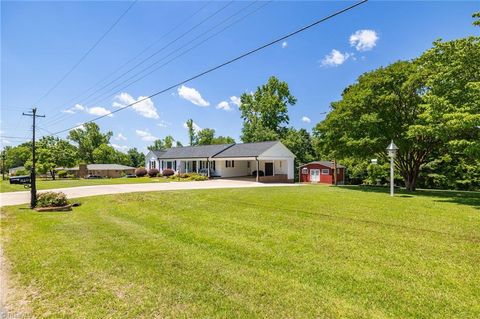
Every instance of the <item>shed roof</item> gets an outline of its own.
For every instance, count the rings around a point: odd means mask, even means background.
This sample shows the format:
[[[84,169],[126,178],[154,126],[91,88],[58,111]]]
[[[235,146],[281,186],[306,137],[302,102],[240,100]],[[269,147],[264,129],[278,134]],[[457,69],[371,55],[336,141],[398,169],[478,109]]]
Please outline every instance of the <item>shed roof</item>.
[[[314,161],[301,165],[300,167],[306,166],[310,164],[317,164],[331,168],[334,168],[333,162],[324,160],[322,161]],[[344,168],[346,167],[342,165],[337,163],[337,168]]]

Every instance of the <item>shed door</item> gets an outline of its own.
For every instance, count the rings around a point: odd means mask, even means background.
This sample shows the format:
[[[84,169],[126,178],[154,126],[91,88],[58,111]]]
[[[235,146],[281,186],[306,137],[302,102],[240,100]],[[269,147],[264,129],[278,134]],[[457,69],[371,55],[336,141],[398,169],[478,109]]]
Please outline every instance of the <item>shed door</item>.
[[[310,181],[313,182],[319,182],[320,180],[320,170],[318,169],[310,169]]]

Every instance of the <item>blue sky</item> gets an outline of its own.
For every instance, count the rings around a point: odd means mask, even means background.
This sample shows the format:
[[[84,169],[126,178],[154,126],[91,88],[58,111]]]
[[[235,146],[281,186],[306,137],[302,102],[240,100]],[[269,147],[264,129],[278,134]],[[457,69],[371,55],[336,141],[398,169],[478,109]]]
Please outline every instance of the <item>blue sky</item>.
[[[3,145],[16,145],[22,140],[8,137],[30,137],[30,119],[20,113],[34,105],[47,117],[39,120],[39,136],[71,127],[167,87],[353,3],[336,1],[296,2],[181,2],[139,1],[71,74],[45,98],[37,102],[85,53],[128,7],[131,2],[2,2],[1,7],[1,133]],[[325,116],[331,102],[339,99],[343,89],[354,81],[362,73],[399,60],[417,57],[438,37],[446,40],[478,34],[478,29],[472,26],[471,13],[480,10],[479,2],[414,2],[372,1],[312,29],[229,66],[137,105],[136,109],[126,109],[97,122],[102,129],[115,132],[111,142],[120,150],[135,146],[143,152],[153,139],[170,135],[186,144],[188,135],[183,123],[191,117],[200,128],[214,128],[218,135],[230,135],[240,142],[241,124],[240,113],[235,101],[242,93],[253,91],[273,74],[287,82],[298,103],[290,108],[290,126],[310,129]],[[231,24],[244,15],[248,15],[187,53],[130,86],[124,86],[142,75],[141,70],[160,60],[155,66],[161,65],[190,46]],[[197,24],[197,27],[134,70],[102,90],[99,89]],[[153,43],[152,47],[125,67],[119,68]],[[208,31],[222,21],[226,21],[214,30]],[[173,32],[166,32],[180,24]],[[105,81],[96,84],[112,73]]]

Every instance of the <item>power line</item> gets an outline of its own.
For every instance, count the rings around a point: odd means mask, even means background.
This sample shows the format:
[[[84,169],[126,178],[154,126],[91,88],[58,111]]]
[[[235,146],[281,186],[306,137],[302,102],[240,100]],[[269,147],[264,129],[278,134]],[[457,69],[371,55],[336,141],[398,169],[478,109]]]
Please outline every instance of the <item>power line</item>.
[[[356,3],[313,22],[286,35],[282,36],[256,48],[246,52],[236,57],[211,68],[166,88],[118,109],[83,123],[80,125],[93,122],[118,112],[156,96],[166,92],[174,88],[187,83],[195,79],[199,78],[216,70],[226,66],[253,54],[302,32],[307,30],[319,24],[354,8],[367,2],[369,0],[363,0]],[[63,133],[79,126],[78,124],[74,126],[54,133],[55,134]]]
[[[206,38],[175,56],[171,59],[152,70],[129,83],[119,90],[123,90],[153,73],[175,60],[191,51],[234,25],[271,3],[273,1],[268,1],[263,4],[252,11],[241,17],[212,35]],[[102,94],[90,101],[104,101],[99,98],[105,99],[115,92],[123,84],[136,77],[145,71],[148,71],[152,67],[185,47],[193,41],[190,41],[189,42],[174,50],[165,56],[149,65],[149,66],[145,68],[123,81],[113,87],[108,94]],[[194,41],[199,39],[203,36],[229,20],[236,16],[258,1],[249,4],[220,22],[211,28],[202,33],[193,40]],[[54,125],[68,118],[75,116],[75,114],[65,114],[64,116],[56,119],[48,123],[50,125]]]
[[[123,68],[139,57],[150,49],[160,41],[170,34],[175,31],[183,25],[188,22],[196,15],[209,5],[213,0],[207,2],[203,5],[197,10],[186,18],[181,22],[174,27],[170,29],[166,32],[162,34],[159,38],[147,46],[141,51],[118,67],[112,72],[107,75],[84,91],[73,98],[63,103],[65,105],[74,101],[82,96],[86,93],[93,89],[109,78]],[[61,115],[63,114],[58,114]]]
[[[116,20],[102,35],[84,54],[54,85],[41,96],[34,104],[37,104],[50,94],[54,90],[82,63],[86,58],[99,44],[113,29],[120,21],[130,10],[133,6],[138,0],[134,0],[130,5]]]

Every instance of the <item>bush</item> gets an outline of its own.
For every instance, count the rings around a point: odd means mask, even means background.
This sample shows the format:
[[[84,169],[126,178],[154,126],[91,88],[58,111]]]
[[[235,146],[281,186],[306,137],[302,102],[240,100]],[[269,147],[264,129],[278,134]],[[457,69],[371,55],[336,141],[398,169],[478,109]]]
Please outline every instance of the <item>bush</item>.
[[[144,167],[140,167],[135,170],[135,175],[138,177],[143,177],[147,175],[147,171]]]
[[[166,176],[166,177],[174,175],[175,172],[171,169],[166,169],[162,171],[162,176]]]
[[[43,192],[45,193],[41,193],[37,194],[37,207],[59,207],[68,205],[68,201],[66,196],[64,193],[60,192]]]
[[[65,170],[61,170],[57,172],[58,177],[61,178],[66,178],[68,174],[69,173]]]
[[[148,175],[151,177],[155,177],[159,174],[159,170],[155,168],[150,169],[148,171]]]

